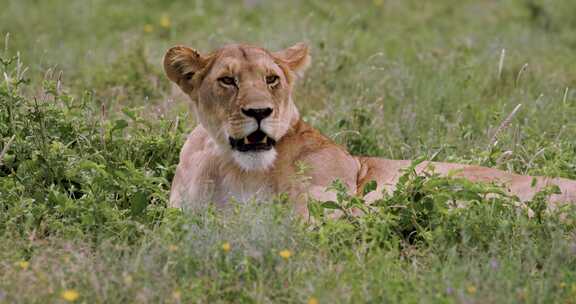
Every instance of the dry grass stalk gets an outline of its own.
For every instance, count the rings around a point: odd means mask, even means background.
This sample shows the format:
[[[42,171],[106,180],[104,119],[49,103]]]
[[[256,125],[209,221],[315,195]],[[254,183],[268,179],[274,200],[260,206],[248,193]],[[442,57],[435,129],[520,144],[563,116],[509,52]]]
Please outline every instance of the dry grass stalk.
[[[506,49],[503,48],[501,51],[498,67],[498,74],[497,74],[499,81],[502,77],[502,76],[504,64],[505,59],[506,55]]]
[[[528,67],[528,63],[525,63],[518,72],[515,83],[517,87],[518,86],[520,81],[521,77],[525,71],[526,71]]]
[[[518,104],[513,110],[504,120],[494,132],[491,138],[490,142],[490,146],[494,145],[497,140],[499,135],[510,126],[512,120],[522,105],[523,104]]]

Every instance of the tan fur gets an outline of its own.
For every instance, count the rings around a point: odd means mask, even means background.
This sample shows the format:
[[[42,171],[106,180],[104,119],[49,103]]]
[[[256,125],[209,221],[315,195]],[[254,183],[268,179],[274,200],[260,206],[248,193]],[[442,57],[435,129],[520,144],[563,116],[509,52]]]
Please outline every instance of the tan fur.
[[[210,54],[203,55],[192,49],[181,46],[170,49],[164,57],[164,66],[167,76],[190,96],[192,109],[199,124],[189,136],[181,152],[180,160],[172,186],[169,206],[193,208],[211,202],[223,207],[234,201],[244,201],[252,199],[266,200],[280,193],[288,193],[299,214],[307,215],[306,201],[311,198],[329,200],[336,198],[334,193],[325,190],[336,178],[343,181],[352,193],[358,193],[369,180],[377,180],[379,188],[366,196],[368,202],[377,199],[383,190],[392,191],[402,170],[409,165],[410,161],[351,156],[343,147],[337,145],[300,119],[299,113],[291,97],[294,82],[311,62],[307,46],[301,43],[282,51],[272,52],[257,47],[244,45],[228,45]],[[513,174],[490,168],[447,163],[432,163],[436,172],[445,175],[450,174],[476,181],[497,181],[506,185],[510,192],[525,202],[546,185],[555,184],[561,188],[562,194],[551,196],[551,202],[576,202],[576,182],[568,179],[537,177],[537,186],[532,186],[532,177]],[[269,136],[277,141],[275,156],[271,153],[266,156],[272,160],[268,166],[262,161],[262,167],[258,167],[260,158],[254,156],[255,170],[243,168],[239,163],[238,152],[232,151],[227,137],[241,138],[258,129],[255,119],[243,115],[241,109],[247,107],[269,107],[274,110],[270,117],[262,120],[261,127]],[[237,78],[236,87],[223,85],[218,79],[224,75]],[[266,75],[276,74],[281,78],[276,86],[266,85]],[[430,165],[424,162],[416,170],[423,171]]]

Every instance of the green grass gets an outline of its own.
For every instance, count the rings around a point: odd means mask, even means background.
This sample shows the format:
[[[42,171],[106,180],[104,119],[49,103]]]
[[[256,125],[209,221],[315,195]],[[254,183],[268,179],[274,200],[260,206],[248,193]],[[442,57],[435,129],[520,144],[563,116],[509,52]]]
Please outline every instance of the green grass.
[[[295,91],[295,100],[307,121],[356,154],[408,159],[428,159],[485,165],[523,174],[559,176],[576,179],[576,49],[576,2],[532,0],[480,1],[378,1],[218,1],[0,0],[0,35],[10,34],[0,49],[0,152],[13,139],[0,163],[0,302],[46,303],[63,301],[62,291],[76,290],[82,303],[179,302],[305,303],[314,298],[321,303],[391,302],[396,303],[573,303],[576,296],[576,219],[573,207],[548,213],[541,211],[547,192],[529,204],[538,214],[532,219],[509,198],[498,194],[498,188],[406,172],[396,191],[358,219],[326,220],[320,214],[334,208],[346,209],[362,201],[340,191],[338,202],[311,205],[317,217],[314,224],[306,224],[291,212],[290,203],[282,196],[271,202],[240,205],[225,211],[209,209],[192,214],[166,208],[169,186],[185,136],[195,124],[187,111],[187,100],[164,78],[160,64],[164,50],[177,43],[208,51],[228,42],[249,42],[277,50],[302,40],[311,44],[313,64]],[[516,105],[522,104],[508,127],[495,132]],[[449,208],[454,201],[464,202],[465,208]],[[284,249],[293,253],[288,259],[278,255]]]

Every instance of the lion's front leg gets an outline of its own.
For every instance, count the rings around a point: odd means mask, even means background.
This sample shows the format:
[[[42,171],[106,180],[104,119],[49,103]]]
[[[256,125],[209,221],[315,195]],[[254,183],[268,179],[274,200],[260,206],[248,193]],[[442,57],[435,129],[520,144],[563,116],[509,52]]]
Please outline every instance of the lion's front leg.
[[[309,185],[305,190],[291,195],[291,199],[295,204],[295,211],[305,219],[310,219],[310,216],[308,208],[308,204],[318,202],[318,203],[330,201],[337,201],[337,192],[328,189],[329,187],[322,185]],[[342,210],[333,210],[326,216],[332,219],[340,218],[346,215]],[[362,214],[362,211],[356,208],[352,208],[346,211],[352,216],[357,216]],[[349,195],[355,195],[355,191],[349,191]]]
[[[335,180],[338,180],[344,184],[351,195],[356,194],[357,178],[359,167],[358,161],[343,149],[337,146],[328,146],[324,148],[304,154],[301,158],[294,161],[296,168],[291,168],[286,172],[294,172],[293,176],[287,178],[290,179],[280,184],[290,185],[288,193],[295,204],[295,210],[305,218],[309,218],[308,203],[311,201],[319,201],[321,202],[337,200],[337,192],[328,189]],[[337,210],[331,217],[338,217],[343,214]]]
[[[308,208],[308,204],[313,201],[325,202],[326,201],[332,201],[336,200],[336,193],[329,191],[327,191],[327,187],[318,185],[312,185],[308,183],[303,183],[294,186],[288,193],[291,201],[294,206],[295,212],[304,218],[308,220],[310,216]]]
[[[180,153],[180,158],[171,187],[169,202],[168,206],[176,208],[193,208],[206,205],[206,204],[214,201],[217,188],[218,176],[220,164],[217,151],[211,143],[205,130],[201,126],[197,126],[189,135]]]
[[[214,180],[198,172],[196,168],[188,168],[179,165],[176,172],[171,188],[169,202],[169,207],[180,208],[195,208],[210,202],[214,202],[214,195],[216,186]]]

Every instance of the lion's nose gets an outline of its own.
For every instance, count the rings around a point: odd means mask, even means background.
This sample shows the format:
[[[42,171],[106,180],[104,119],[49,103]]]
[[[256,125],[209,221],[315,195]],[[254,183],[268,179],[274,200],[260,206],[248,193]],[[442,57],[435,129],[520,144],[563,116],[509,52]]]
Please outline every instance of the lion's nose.
[[[272,114],[273,110],[272,108],[250,108],[246,109],[242,109],[242,113],[247,116],[250,117],[254,118],[259,122]]]

